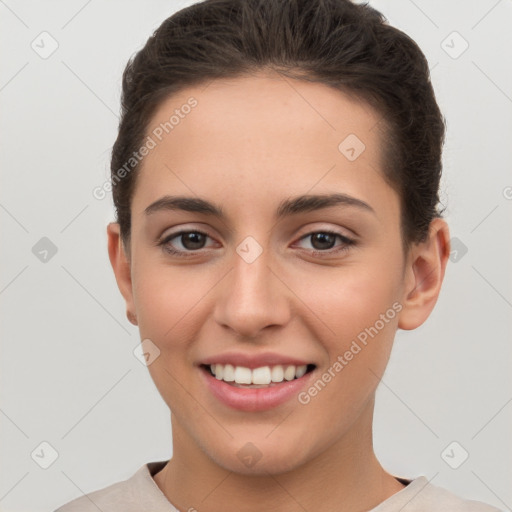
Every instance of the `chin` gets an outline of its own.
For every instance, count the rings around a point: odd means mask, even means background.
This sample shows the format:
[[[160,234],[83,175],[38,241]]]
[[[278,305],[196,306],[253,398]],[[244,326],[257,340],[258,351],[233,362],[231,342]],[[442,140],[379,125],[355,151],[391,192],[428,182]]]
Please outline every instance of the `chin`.
[[[256,442],[244,441],[236,443],[237,447],[229,448],[221,452],[210,452],[210,456],[215,463],[224,469],[233,473],[243,475],[262,476],[275,475],[291,471],[302,465],[305,461],[305,453],[304,446],[299,450],[295,444],[288,446],[278,446],[263,438],[261,443]]]

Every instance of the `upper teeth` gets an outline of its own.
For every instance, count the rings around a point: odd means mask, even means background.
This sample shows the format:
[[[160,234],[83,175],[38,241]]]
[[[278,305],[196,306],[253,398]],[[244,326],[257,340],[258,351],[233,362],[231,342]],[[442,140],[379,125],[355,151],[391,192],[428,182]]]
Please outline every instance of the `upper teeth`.
[[[306,373],[307,365],[303,365],[299,366],[291,365],[284,366],[278,365],[272,367],[266,366],[252,369],[240,366],[235,367],[230,364],[214,364],[209,367],[218,380],[223,380],[227,382],[234,382],[238,384],[258,384],[262,385],[266,384],[282,382],[283,380],[292,381],[295,377],[300,378]]]

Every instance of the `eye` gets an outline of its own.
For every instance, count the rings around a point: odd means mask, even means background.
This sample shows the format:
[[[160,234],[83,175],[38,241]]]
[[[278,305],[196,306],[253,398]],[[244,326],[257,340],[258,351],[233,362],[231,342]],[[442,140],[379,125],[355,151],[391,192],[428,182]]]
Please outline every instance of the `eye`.
[[[188,256],[189,254],[204,248],[204,246],[206,239],[210,238],[208,234],[198,230],[191,230],[187,231],[183,230],[169,235],[157,244],[162,246],[163,250],[171,254],[179,256]],[[177,238],[180,245],[181,243],[181,247],[176,248],[171,242],[171,241]]]
[[[197,252],[205,248],[205,244],[208,238],[212,238],[206,233],[199,230],[182,230],[171,234],[162,239],[158,244],[167,253],[177,256],[192,256]],[[337,232],[328,230],[322,230],[309,233],[301,237],[300,241],[305,241],[310,239],[313,245],[312,254],[321,256],[346,251],[353,245],[355,245],[355,241]],[[336,239],[342,241],[341,245],[335,246]],[[171,242],[177,238],[177,242]]]
[[[339,252],[346,251],[353,245],[355,245],[355,241],[337,232],[328,230],[322,230],[309,233],[299,239],[305,241],[309,239],[313,248],[313,254],[318,255],[337,253]],[[333,250],[332,251],[337,238],[343,243]]]

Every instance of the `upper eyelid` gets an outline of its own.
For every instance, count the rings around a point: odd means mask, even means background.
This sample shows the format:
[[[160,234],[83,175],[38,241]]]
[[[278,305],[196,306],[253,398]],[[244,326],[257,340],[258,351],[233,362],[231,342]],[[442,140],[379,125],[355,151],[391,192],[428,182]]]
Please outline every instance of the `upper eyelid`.
[[[322,232],[334,232],[334,233],[349,239],[353,238],[357,238],[358,235],[352,230],[348,228],[323,227],[320,227],[314,228],[310,228],[299,236],[299,238],[313,233]],[[216,238],[209,233],[210,228],[197,227],[193,226],[189,227],[184,227],[181,225],[175,232],[169,233],[166,235],[162,235],[158,238],[162,239],[166,238],[187,232],[202,232],[212,238]],[[298,230],[302,232],[302,227]]]

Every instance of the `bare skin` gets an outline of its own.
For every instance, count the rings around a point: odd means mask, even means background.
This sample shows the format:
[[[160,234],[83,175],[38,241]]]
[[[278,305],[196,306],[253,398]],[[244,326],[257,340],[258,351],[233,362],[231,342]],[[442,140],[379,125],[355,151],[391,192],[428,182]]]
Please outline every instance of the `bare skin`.
[[[193,95],[198,105],[144,157],[132,202],[132,224],[129,248],[121,243],[118,224],[110,223],[107,229],[110,260],[132,324],[139,326],[141,339],[150,338],[161,354],[148,368],[156,386],[171,411],[173,457],[153,479],[172,504],[183,512],[192,506],[200,512],[247,512],[257,510],[291,512],[319,510],[352,512],[369,510],[405,487],[378,462],[372,444],[372,422],[376,389],[388,361],[397,329],[415,329],[429,317],[440,292],[449,253],[449,229],[444,219],[432,221],[428,240],[402,253],[399,197],[383,178],[377,113],[368,106],[323,85],[263,74],[188,88],[162,102],[148,130],[164,122]],[[383,313],[387,316],[382,328],[307,405],[295,399],[263,412],[244,412],[230,408],[213,396],[199,377],[197,363],[206,357],[236,349],[253,354],[268,350],[312,361],[320,378],[366,327],[374,326]],[[274,218],[281,201],[298,195],[344,193],[368,204],[372,210],[345,204]],[[222,220],[203,213],[167,209],[146,216],[144,209],[166,194],[205,199],[222,207],[226,217]],[[189,254],[185,258],[168,253],[157,243],[182,230],[206,232],[203,246],[177,235],[165,245]],[[337,148],[349,134],[355,134],[365,145],[364,151],[352,162]],[[249,264],[235,250],[247,236],[254,237],[264,252]],[[253,467],[246,467],[236,454],[250,441],[263,456]],[[325,249],[311,234],[336,231],[332,245]]]

